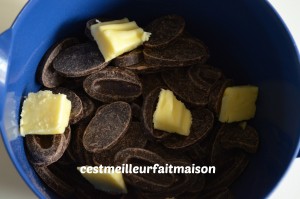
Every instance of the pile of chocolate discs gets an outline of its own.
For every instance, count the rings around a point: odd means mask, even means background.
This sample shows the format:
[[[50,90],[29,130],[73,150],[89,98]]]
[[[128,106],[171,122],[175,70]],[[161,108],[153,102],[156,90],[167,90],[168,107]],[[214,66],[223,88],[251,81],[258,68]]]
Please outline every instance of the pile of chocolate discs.
[[[205,199],[216,198],[234,198],[229,188],[243,172],[249,161],[249,156],[257,151],[259,140],[256,130],[249,125],[243,127],[238,123],[223,124],[218,121],[218,116],[224,90],[229,86],[234,85],[233,81],[225,77],[221,70],[206,63],[209,57],[208,48],[199,39],[192,36],[185,30],[185,21],[181,16],[173,15],[167,15],[156,19],[143,29],[152,33],[150,40],[144,43],[141,47],[117,57],[110,62],[105,62],[103,57],[90,33],[90,26],[104,19],[92,19],[87,22],[85,33],[87,39],[67,38],[53,45],[46,53],[39,64],[36,76],[43,89],[67,95],[72,104],[69,126],[64,134],[54,135],[26,135],[25,143],[28,159],[43,182],[61,197],[66,198],[128,198],[159,199],[172,198],[181,199],[201,198]],[[180,166],[199,165],[216,166],[216,174],[163,174],[155,173],[123,174],[128,194],[118,194],[97,190],[85,179],[81,175],[77,169],[78,166],[116,166],[129,163],[135,166],[149,166],[170,164]],[[176,96],[191,111],[193,120],[190,135],[185,136],[154,129],[153,124],[153,116],[158,100],[159,94],[162,88],[171,90]]]

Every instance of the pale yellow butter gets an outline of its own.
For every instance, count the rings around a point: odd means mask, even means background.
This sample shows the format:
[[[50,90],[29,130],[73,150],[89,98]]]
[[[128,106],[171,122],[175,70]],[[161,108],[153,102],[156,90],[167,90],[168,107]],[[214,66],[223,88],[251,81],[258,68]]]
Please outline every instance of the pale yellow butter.
[[[185,107],[184,105],[184,107],[185,111],[183,111],[181,125],[179,128],[180,129],[179,132],[183,132],[178,134],[180,134],[188,136],[190,134],[190,130],[192,122],[192,116],[191,112],[187,109]]]
[[[137,24],[135,23],[137,22],[131,21],[133,22],[129,22],[117,24],[109,24],[103,25],[100,23],[97,29],[101,32],[105,31],[106,30],[124,30],[122,31],[128,30],[132,30],[138,28],[139,28]]]
[[[109,22],[99,23],[91,26],[91,33],[94,39],[97,43],[100,50],[105,60],[105,61],[109,61],[120,55],[130,51],[134,49],[143,44],[143,42],[148,41],[151,34],[138,27],[135,21],[129,22],[126,20],[116,20],[120,23]]]
[[[226,88],[223,95],[221,107],[220,111],[219,120],[221,122],[228,122],[228,123],[241,121],[248,120],[254,117],[255,116],[256,108],[256,102],[258,94],[258,87],[254,86],[233,86],[235,87],[230,87]]]
[[[192,117],[191,113],[185,106],[181,101],[177,100],[175,96],[172,91],[168,90],[162,89],[160,93],[158,103],[155,111],[153,115],[153,121],[155,130],[156,129],[162,130],[171,133],[176,133],[181,135],[188,136],[190,133],[190,129],[192,122]]]
[[[21,114],[20,127],[20,132],[22,136],[29,134],[49,135],[56,134],[60,134],[64,133],[65,129],[68,125],[71,109],[71,101],[67,99],[66,95],[62,94],[54,94],[50,91],[40,91],[36,93],[29,93],[28,97],[24,101]]]
[[[123,31],[119,30],[107,30],[103,31],[103,33],[102,38],[98,41],[102,41],[100,43],[102,44],[100,49],[106,61],[108,61],[126,52],[128,52],[136,48],[141,45],[144,41],[148,40],[148,37],[143,34],[147,34],[140,28],[135,29]]]
[[[103,173],[98,172],[94,173],[89,173],[85,172],[80,174],[93,185],[96,189],[112,193],[120,194],[123,193],[127,193],[127,189],[124,181],[122,173],[117,171],[110,173]],[[80,167],[77,169],[80,170]]]

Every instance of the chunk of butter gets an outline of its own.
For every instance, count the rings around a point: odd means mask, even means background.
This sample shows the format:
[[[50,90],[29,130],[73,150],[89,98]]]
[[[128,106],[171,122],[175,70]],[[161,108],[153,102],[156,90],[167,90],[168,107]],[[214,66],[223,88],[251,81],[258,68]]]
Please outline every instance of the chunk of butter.
[[[106,173],[101,172],[103,173],[98,172],[94,173],[93,172],[89,173],[85,172],[80,174],[93,185],[96,189],[101,190],[107,192],[118,194],[125,193],[127,193],[127,189],[125,183],[123,179],[123,176],[121,172],[118,172],[114,171],[116,172]],[[80,172],[80,167],[78,169]]]
[[[102,41],[102,49],[101,51],[106,60],[107,61],[112,59],[124,53],[124,52],[128,52],[136,48],[141,45],[145,41],[149,39],[143,30],[144,29],[138,28],[136,29],[123,31],[117,30],[107,30],[103,32]]]
[[[190,133],[190,129],[192,122],[192,117],[191,113],[185,106],[181,101],[177,100],[175,96],[172,91],[168,90],[162,89],[160,93],[158,103],[155,111],[153,115],[153,121],[155,130],[156,129],[162,130],[171,133],[176,133],[181,135],[188,136]]]
[[[71,101],[67,99],[66,95],[62,94],[54,94],[50,91],[40,91],[36,93],[29,93],[28,97],[24,101],[21,114],[20,127],[20,132],[22,136],[29,134],[49,135],[56,134],[60,134],[64,133],[65,129],[68,125],[70,115],[71,111]]]
[[[221,122],[226,122],[228,123],[241,121],[245,120],[249,120],[255,116],[256,108],[256,102],[258,94],[258,87],[254,86],[233,86],[235,87],[230,87],[226,88],[223,95],[221,107],[220,111],[219,120]]]
[[[139,28],[135,21],[129,22],[125,19],[121,20],[115,20],[119,23],[115,23],[114,21],[110,22],[98,23],[91,26],[91,33],[94,39],[97,43],[100,50],[105,60],[105,61],[109,61],[120,55],[130,51],[134,49],[143,44],[143,42],[148,41],[151,33],[146,32],[141,28]]]

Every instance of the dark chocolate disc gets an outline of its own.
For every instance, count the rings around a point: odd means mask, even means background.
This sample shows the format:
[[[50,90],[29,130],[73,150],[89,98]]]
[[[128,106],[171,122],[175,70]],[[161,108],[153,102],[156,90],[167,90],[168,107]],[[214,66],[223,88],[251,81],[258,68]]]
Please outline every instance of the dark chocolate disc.
[[[103,102],[107,102],[120,101],[118,100],[125,101],[132,101],[139,96],[142,92],[142,85],[137,75],[130,71],[118,68],[110,68],[108,69],[102,70],[97,73],[91,75],[86,78],[83,84],[83,86],[87,94],[93,98]]]
[[[31,163],[37,166],[47,166],[60,159],[63,155],[65,151],[69,144],[71,135],[71,131],[70,127],[67,127],[64,133],[65,134],[47,135],[26,135],[25,137],[25,141],[28,152],[28,157]]]
[[[183,67],[190,66],[196,64],[200,64],[205,63],[209,56],[205,46],[200,42],[196,40],[192,39],[183,38],[179,38],[175,40],[175,41],[168,45],[163,49],[152,49],[146,48],[143,50],[145,62],[151,65],[158,65],[172,67]]]
[[[142,60],[143,62],[143,52],[142,48],[138,48],[126,53],[119,56],[114,59],[112,64],[117,67],[126,67],[134,65],[140,63]]]
[[[97,153],[111,148],[118,143],[119,139],[121,139],[126,133],[130,125],[131,119],[132,114],[130,105],[125,102],[114,102],[103,107],[92,119],[85,130],[83,137],[83,142],[84,148],[90,152]]]
[[[245,150],[245,151],[250,153],[254,153],[257,151],[259,143],[259,139],[257,131],[252,127],[248,125],[247,125],[245,129],[242,129],[239,125],[235,124],[230,124],[225,126],[227,127],[222,129],[224,130],[219,134],[221,134],[220,141],[221,145],[226,149],[232,149],[236,148]]]
[[[46,52],[38,66],[36,77],[39,83],[48,88],[53,88],[59,86],[63,81],[64,80],[62,76],[58,74],[56,70],[54,70],[53,65],[53,61],[57,56],[59,54],[66,49],[74,45],[75,45],[79,44],[79,40],[76,38],[67,38],[55,44]]]
[[[83,118],[83,107],[81,99],[72,91],[66,88],[61,87],[57,87],[57,88],[52,89],[53,93],[58,94],[65,94],[67,97],[71,102],[72,107],[71,109],[70,120],[70,124],[74,124]]]
[[[138,63],[130,66],[123,67],[129,70],[138,74],[151,74],[167,70],[168,69],[170,69],[170,67],[167,67],[159,65],[155,65],[144,62],[146,61],[142,61]]]
[[[162,174],[157,171],[148,173],[146,172],[132,173],[125,173],[124,176],[125,181],[132,186],[146,191],[161,191],[165,190],[169,188],[173,185],[175,179],[174,174],[170,174],[166,173]],[[115,156],[114,160],[115,164],[120,166],[123,164],[132,164],[133,167],[137,166],[141,167],[142,166],[153,166],[157,164],[161,166],[165,166],[168,162],[155,153],[151,152],[151,151],[139,148],[128,148],[118,152]]]
[[[216,82],[216,81],[220,79],[223,75],[220,69],[207,65],[195,65],[191,67],[190,67],[188,71],[188,75],[191,80],[194,84],[196,86],[200,89],[204,90],[209,92],[211,88]]]
[[[150,40],[144,43],[145,47],[152,48],[160,48],[164,47],[181,35],[181,34],[184,30],[185,26],[185,21],[183,17],[176,15],[167,15],[156,19],[149,24],[145,29],[147,31],[151,33]]]
[[[135,147],[140,148],[144,148],[147,142],[147,140],[142,130],[141,125],[139,122],[132,122],[128,130],[124,136],[120,139],[119,139],[117,144],[115,146],[108,150],[98,153],[94,153],[93,158],[95,164],[98,165],[112,166],[113,164],[115,154],[119,151],[128,148]]]
[[[96,110],[96,108],[94,102],[83,92],[77,92],[77,94],[81,100],[82,101],[83,109],[83,115],[82,119],[90,118],[92,117]]]
[[[63,76],[70,77],[80,77],[89,75],[102,69],[108,65],[108,62],[105,62],[103,57],[98,47],[95,43],[86,43],[82,44],[75,45],[67,49],[61,53],[54,59],[53,66],[56,71]]]
[[[201,106],[205,106],[208,102],[208,93],[204,90],[202,90],[196,87],[190,79],[187,74],[187,73],[186,69],[176,69],[172,71],[166,71],[162,72],[162,77],[167,86],[181,99],[185,102],[186,102],[192,105]]]

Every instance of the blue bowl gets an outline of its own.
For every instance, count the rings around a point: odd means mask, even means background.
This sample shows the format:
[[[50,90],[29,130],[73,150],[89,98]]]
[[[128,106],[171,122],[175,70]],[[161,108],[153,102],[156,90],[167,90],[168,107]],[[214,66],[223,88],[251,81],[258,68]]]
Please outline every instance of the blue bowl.
[[[57,197],[52,191],[45,187],[27,161],[24,150],[23,141],[19,134],[18,127],[22,98],[31,91],[36,91],[40,88],[35,79],[37,65],[48,48],[58,40],[71,35],[79,35],[83,33],[85,22],[92,17],[101,16],[116,18],[128,17],[143,25],[159,15],[174,13],[184,16],[187,22],[187,29],[206,43],[211,51],[211,59],[214,65],[223,69],[227,75],[241,83],[259,85],[260,91],[257,107],[257,114],[253,124],[259,131],[261,141],[258,153],[251,157],[250,165],[233,186],[234,195],[238,198],[252,199],[266,197],[276,186],[297,154],[299,146],[300,126],[300,71],[299,56],[291,37],[281,20],[271,7],[266,1],[254,0],[239,0],[234,3],[222,0],[201,1],[189,0],[182,1],[178,0],[83,0],[66,1],[56,0],[46,1],[30,0],[17,19],[11,29],[0,35],[0,118],[1,133],[4,143],[13,163],[24,180],[36,195],[41,198]]]

